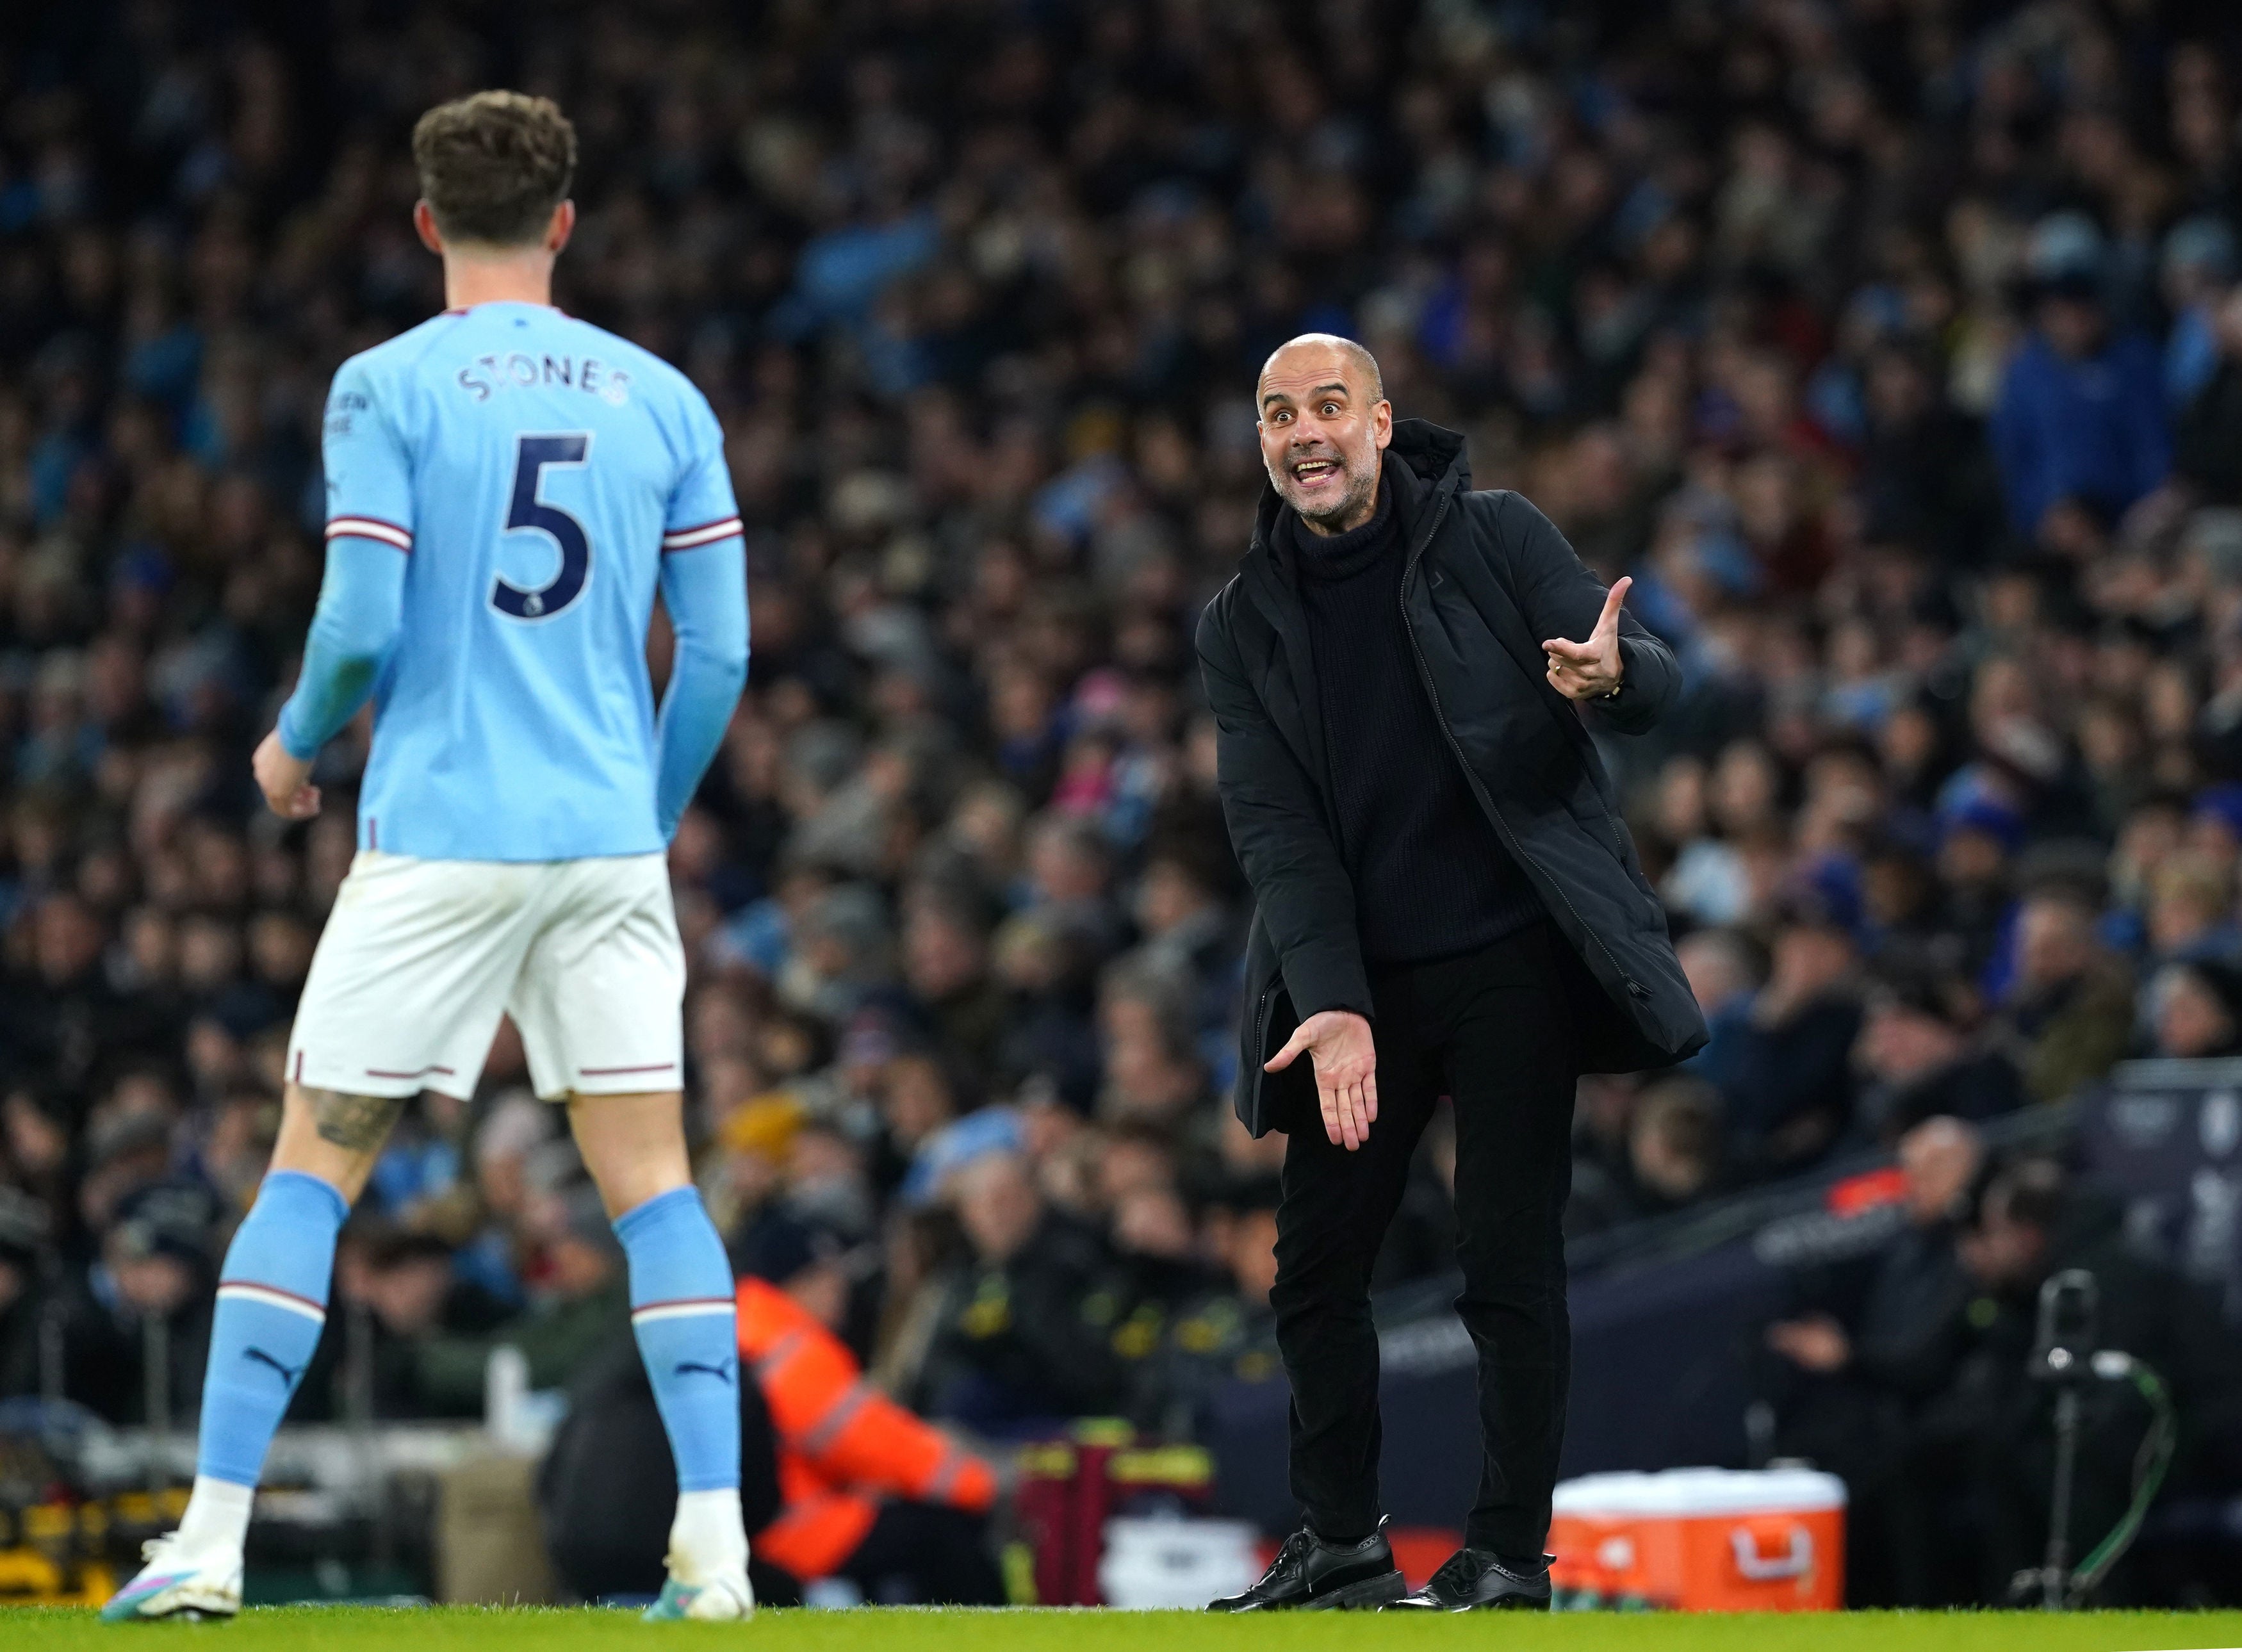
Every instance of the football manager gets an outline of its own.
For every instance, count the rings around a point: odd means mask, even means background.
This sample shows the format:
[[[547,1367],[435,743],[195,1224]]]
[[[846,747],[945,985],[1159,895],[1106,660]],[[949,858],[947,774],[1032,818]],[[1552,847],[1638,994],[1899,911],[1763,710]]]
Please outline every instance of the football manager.
[[[1680,684],[1673,655],[1622,610],[1627,579],[1605,591],[1544,515],[1516,493],[1471,489],[1462,438],[1422,420],[1395,420],[1374,359],[1353,341],[1312,333],[1279,347],[1256,386],[1261,448],[1270,481],[1241,569],[1205,609],[1196,643],[1218,733],[1218,788],[1232,840],[1254,893],[1236,1107],[1251,1132],[1286,1132],[1272,1307],[1292,1393],[1289,1474],[1306,1519],[1257,1585],[1213,1610],[1397,1605],[1433,1609],[1548,1606],[1546,1537],[1566,1411],[1569,1351],[1561,1213],[1568,1190],[1570,1120],[1578,1075],[1671,1064],[1702,1046],[1706,1031],[1592,741],[1592,729],[1637,734],[1655,724]],[[1460,1313],[1477,1349],[1482,1470],[1462,1549],[1411,1595],[1381,1531],[1378,1352],[1368,1281],[1422,1130],[1440,1095],[1453,1101]]]

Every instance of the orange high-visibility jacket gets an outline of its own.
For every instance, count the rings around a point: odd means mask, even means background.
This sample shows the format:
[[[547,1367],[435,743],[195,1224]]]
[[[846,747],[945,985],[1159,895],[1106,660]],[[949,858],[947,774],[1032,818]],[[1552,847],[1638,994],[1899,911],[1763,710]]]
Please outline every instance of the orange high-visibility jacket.
[[[782,1512],[755,1540],[755,1553],[806,1581],[830,1575],[862,1542],[876,1518],[879,1498],[891,1495],[981,1512],[995,1500],[996,1481],[990,1465],[957,1447],[946,1436],[871,1387],[847,1346],[794,1299],[762,1279],[748,1276],[737,1283],[738,1332],[742,1364],[756,1375],[777,1436]]]

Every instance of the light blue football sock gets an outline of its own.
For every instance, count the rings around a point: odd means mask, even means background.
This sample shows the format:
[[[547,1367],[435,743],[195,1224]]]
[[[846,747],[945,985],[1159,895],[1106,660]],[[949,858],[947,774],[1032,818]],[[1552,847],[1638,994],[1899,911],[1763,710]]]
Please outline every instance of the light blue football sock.
[[[285,1170],[269,1172],[227,1251],[219,1284],[203,1393],[197,1474],[252,1487],[257,1484],[269,1443],[315,1351],[322,1332],[338,1232],[348,1214],[348,1205],[336,1187],[315,1176]]]
[[[684,1493],[737,1488],[741,1476],[738,1349],[733,1276],[722,1244],[696,1189],[688,1185],[658,1195],[616,1219],[613,1225],[628,1258],[633,1327],[675,1458],[680,1490]]]

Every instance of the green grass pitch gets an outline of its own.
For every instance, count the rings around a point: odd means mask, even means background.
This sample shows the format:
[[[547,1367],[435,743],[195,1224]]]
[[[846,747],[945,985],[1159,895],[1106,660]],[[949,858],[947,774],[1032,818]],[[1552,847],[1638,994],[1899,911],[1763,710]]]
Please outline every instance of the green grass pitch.
[[[642,1625],[628,1614],[602,1610],[439,1608],[402,1610],[339,1607],[252,1608],[233,1624],[106,1628],[84,1609],[0,1608],[0,1648],[8,1652],[114,1652],[119,1637],[152,1637],[183,1652],[182,1636],[201,1652],[614,1652],[685,1641],[706,1646],[750,1645],[758,1652],[1198,1652],[1379,1648],[1499,1647],[1511,1652],[2148,1652],[2160,1649],[2242,1648],[2242,1613],[2188,1614],[1864,1613],[1787,1617],[1579,1614],[1538,1617],[1508,1614],[1440,1618],[1295,1614],[1240,1620],[1182,1613],[929,1610],[765,1611],[748,1625]]]

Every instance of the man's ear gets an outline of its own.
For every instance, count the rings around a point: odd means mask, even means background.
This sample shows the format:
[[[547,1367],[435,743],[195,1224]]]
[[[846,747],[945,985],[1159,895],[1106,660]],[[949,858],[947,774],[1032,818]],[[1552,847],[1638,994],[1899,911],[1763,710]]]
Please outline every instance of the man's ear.
[[[441,256],[445,250],[441,235],[429,203],[423,198],[416,201],[413,212],[413,221],[420,240],[428,251]]]
[[[557,205],[549,221],[544,241],[544,248],[547,252],[556,254],[565,248],[573,233],[576,222],[576,209],[572,199],[565,199]]]
[[[1390,401],[1381,398],[1373,410],[1375,443],[1378,449],[1382,452],[1389,446],[1393,432],[1393,414]]]

